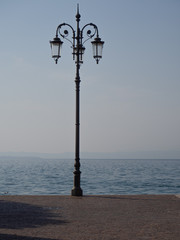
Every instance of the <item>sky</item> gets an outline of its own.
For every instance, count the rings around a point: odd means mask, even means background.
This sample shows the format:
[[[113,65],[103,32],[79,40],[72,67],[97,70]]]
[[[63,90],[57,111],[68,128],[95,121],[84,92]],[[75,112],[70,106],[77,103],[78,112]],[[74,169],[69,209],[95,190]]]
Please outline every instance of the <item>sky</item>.
[[[98,65],[93,58],[91,40],[85,43],[84,62],[80,70],[81,81],[80,120],[81,127],[80,142],[80,151],[88,153],[105,153],[110,155],[114,153],[137,153],[136,157],[143,153],[159,153],[161,158],[165,152],[170,157],[180,158],[180,27],[180,0],[99,0],[52,0],[0,0],[0,103],[0,153],[9,152],[30,152],[55,154],[68,152],[73,153],[75,141],[75,63],[72,58],[72,51],[70,42],[63,40],[62,55],[57,65],[51,57],[49,41],[54,38],[56,29],[59,24],[65,22],[71,25],[76,29],[76,23],[75,19],[77,3],[80,5],[81,27],[92,22],[98,26],[100,37],[104,42],[103,57]]]

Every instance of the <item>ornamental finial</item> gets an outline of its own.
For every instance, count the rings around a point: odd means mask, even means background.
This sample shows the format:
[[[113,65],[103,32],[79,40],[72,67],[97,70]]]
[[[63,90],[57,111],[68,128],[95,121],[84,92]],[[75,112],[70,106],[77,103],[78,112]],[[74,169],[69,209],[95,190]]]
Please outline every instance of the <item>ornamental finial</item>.
[[[77,5],[77,14],[79,14],[79,2]]]
[[[79,4],[77,4],[77,13],[76,18],[79,19],[80,19],[81,15],[79,13]]]

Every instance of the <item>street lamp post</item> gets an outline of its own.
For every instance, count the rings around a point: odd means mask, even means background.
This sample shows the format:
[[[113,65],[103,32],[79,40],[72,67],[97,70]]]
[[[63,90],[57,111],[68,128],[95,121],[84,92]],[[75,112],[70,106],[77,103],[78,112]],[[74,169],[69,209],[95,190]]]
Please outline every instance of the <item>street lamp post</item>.
[[[82,196],[83,192],[80,186],[80,173],[81,175],[80,166],[80,110],[80,67],[83,62],[83,56],[85,49],[83,45],[86,41],[96,36],[92,42],[93,52],[93,57],[95,58],[97,65],[102,57],[102,51],[104,42],[99,38],[99,34],[98,29],[96,25],[92,23],[87,24],[80,30],[79,24],[81,15],[79,13],[79,5],[77,5],[77,15],[76,13],[77,30],[75,31],[73,27],[67,23],[63,23],[58,26],[56,30],[56,37],[50,42],[52,54],[52,59],[53,57],[57,65],[58,60],[61,56],[61,48],[63,43],[59,37],[59,34],[63,38],[67,40],[71,43],[73,51],[73,60],[75,60],[76,68],[76,75],[75,79],[76,91],[76,108],[75,139],[75,160],[74,169],[75,167],[74,174],[74,186],[71,192],[71,196]],[[88,28],[87,34],[87,38],[83,41],[83,33],[86,28]],[[72,40],[68,39],[69,33],[67,29],[68,27],[72,32]]]

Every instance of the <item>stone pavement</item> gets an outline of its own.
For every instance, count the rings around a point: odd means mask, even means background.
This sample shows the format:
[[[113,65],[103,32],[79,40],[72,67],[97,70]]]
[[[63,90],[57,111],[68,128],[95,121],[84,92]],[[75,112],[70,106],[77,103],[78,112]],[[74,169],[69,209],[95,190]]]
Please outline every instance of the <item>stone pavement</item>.
[[[0,196],[0,240],[162,240],[180,240],[180,197],[173,195],[103,195],[95,196],[95,195],[79,197],[63,196],[6,196]]]

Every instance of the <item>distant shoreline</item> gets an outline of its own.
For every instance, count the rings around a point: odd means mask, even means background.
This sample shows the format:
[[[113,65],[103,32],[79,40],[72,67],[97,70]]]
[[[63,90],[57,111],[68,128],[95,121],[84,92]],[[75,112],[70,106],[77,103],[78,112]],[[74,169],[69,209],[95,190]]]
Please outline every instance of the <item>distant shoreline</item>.
[[[67,160],[71,161],[75,159],[73,157],[71,158],[53,157],[44,157],[28,156],[0,156],[0,160],[6,160],[4,159],[11,160],[43,160]],[[112,160],[125,160],[129,161],[138,160],[146,161],[151,160],[156,160],[154,161],[162,160],[166,161],[167,160],[180,160],[180,158],[82,158],[81,156],[80,160],[86,161],[91,160],[101,160],[105,161]]]
[[[169,151],[134,151],[124,152],[126,151],[118,152],[81,152],[80,154],[80,158],[83,159],[152,159],[180,159],[180,151],[178,150],[171,150]],[[54,153],[48,153],[28,152],[0,152],[0,158],[5,157],[24,157],[29,158],[27,157],[35,158],[56,159],[74,159],[74,152]]]

